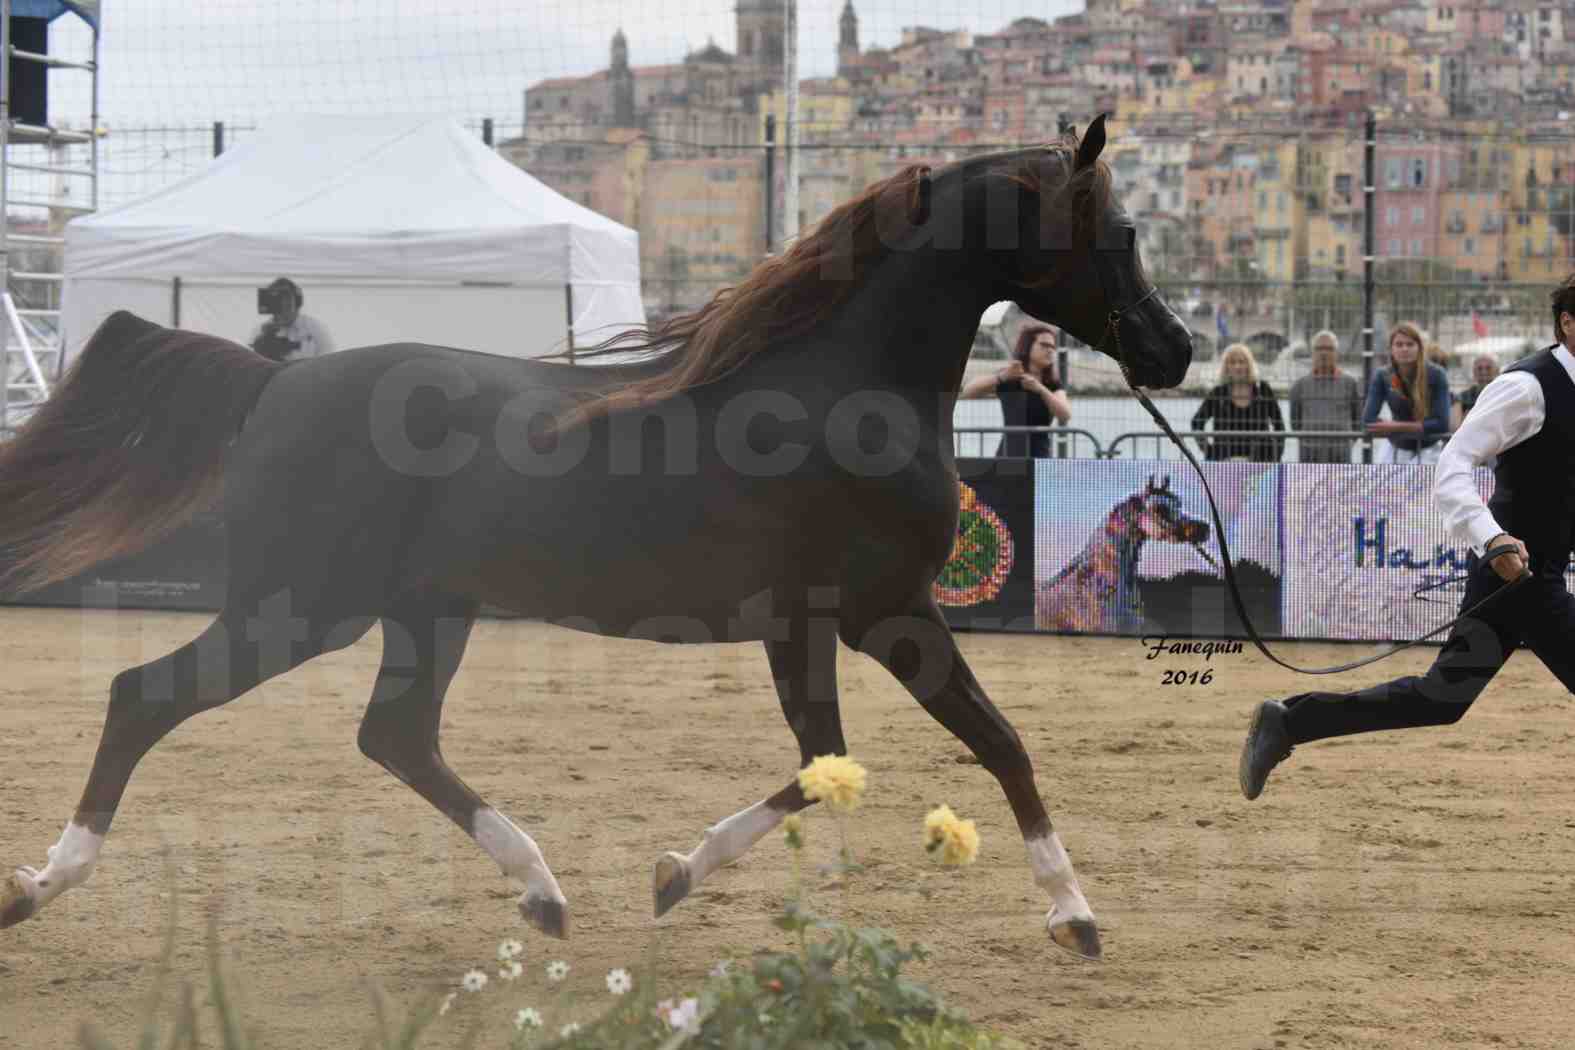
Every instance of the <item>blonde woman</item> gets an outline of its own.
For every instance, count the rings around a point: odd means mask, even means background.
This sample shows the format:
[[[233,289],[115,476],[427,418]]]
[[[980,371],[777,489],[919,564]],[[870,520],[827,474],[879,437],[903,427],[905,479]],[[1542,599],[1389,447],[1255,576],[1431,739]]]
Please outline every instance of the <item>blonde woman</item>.
[[[1276,395],[1269,383],[1259,379],[1255,360],[1249,347],[1239,343],[1226,348],[1220,359],[1219,383],[1209,393],[1191,421],[1191,430],[1200,431],[1212,419],[1214,431],[1283,431],[1285,427]],[[1262,462],[1278,462],[1283,451],[1284,438],[1216,437],[1211,442],[1198,438],[1208,460],[1248,460]]]
[[[1389,338],[1389,366],[1374,371],[1362,419],[1368,432],[1388,439],[1378,449],[1377,461],[1383,463],[1435,463],[1450,429],[1448,375],[1440,366],[1424,361],[1423,350],[1426,340],[1419,327],[1411,322],[1401,322],[1392,327]],[[1380,410],[1387,404],[1390,416],[1389,420],[1378,420]]]

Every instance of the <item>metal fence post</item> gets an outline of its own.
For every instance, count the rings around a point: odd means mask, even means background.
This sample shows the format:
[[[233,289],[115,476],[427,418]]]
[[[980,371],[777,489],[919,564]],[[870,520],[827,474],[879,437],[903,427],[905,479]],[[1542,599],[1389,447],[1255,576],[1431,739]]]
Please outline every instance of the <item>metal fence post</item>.
[[[765,178],[765,253],[769,254],[774,249],[774,185],[776,122],[775,114],[767,114],[765,121],[765,147],[764,156]]]
[[[1363,245],[1363,379],[1364,394],[1371,382],[1374,365],[1375,223],[1376,147],[1376,115],[1370,110],[1366,114],[1364,154],[1364,222]],[[1372,463],[1372,444],[1370,440],[1362,446],[1362,463]]]

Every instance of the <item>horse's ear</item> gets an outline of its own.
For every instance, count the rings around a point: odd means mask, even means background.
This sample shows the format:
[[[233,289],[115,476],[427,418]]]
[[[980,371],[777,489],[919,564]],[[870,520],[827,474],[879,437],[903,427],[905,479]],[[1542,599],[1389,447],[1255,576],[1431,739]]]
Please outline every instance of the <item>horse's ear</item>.
[[[1106,135],[1105,126],[1106,114],[1101,113],[1089,126],[1079,143],[1076,154],[1075,171],[1091,166],[1100,155],[1106,143]]]
[[[1170,475],[1165,475],[1162,482],[1161,491],[1169,492],[1170,488]]]

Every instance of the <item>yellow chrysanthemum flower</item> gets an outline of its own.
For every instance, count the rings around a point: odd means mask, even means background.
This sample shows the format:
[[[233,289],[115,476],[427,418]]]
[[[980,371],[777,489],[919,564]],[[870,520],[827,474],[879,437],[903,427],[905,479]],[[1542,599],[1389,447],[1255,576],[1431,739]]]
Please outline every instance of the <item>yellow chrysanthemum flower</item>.
[[[980,838],[973,820],[960,820],[948,806],[942,805],[928,813],[925,819],[925,849],[933,853],[939,848],[942,862],[949,865],[959,866],[973,863],[977,856]]]
[[[980,839],[973,820],[959,820],[951,827],[945,844],[942,849],[942,861],[947,864],[958,866],[970,864],[976,861]]]
[[[812,801],[823,801],[838,811],[850,812],[856,807],[865,788],[866,770],[856,762],[847,756],[825,755],[817,757],[798,774],[798,782],[806,798]]]
[[[942,804],[929,812],[926,816],[924,824],[925,834],[925,848],[930,851],[938,844],[943,834],[942,828],[958,819],[948,805]]]

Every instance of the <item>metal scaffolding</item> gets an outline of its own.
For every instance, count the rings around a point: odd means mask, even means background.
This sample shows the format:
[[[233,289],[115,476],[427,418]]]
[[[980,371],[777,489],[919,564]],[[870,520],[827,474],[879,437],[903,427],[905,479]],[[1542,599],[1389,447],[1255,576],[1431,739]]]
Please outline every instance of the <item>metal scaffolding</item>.
[[[98,208],[99,77],[99,0],[0,0],[0,100],[0,288],[3,394],[0,398],[0,439],[5,439],[48,395],[51,382],[57,379],[63,362],[60,299],[63,282],[64,223],[74,214]],[[85,131],[61,127],[51,116],[40,123],[26,123],[14,114],[14,71],[26,64],[87,74],[91,81],[91,115]],[[14,18],[53,20],[68,13],[80,17],[91,30],[91,56],[87,61],[67,59],[18,47],[13,38]],[[53,189],[44,193],[16,193],[16,173],[50,176]],[[73,189],[85,179],[87,207]],[[23,265],[14,264],[13,254],[28,253]]]

